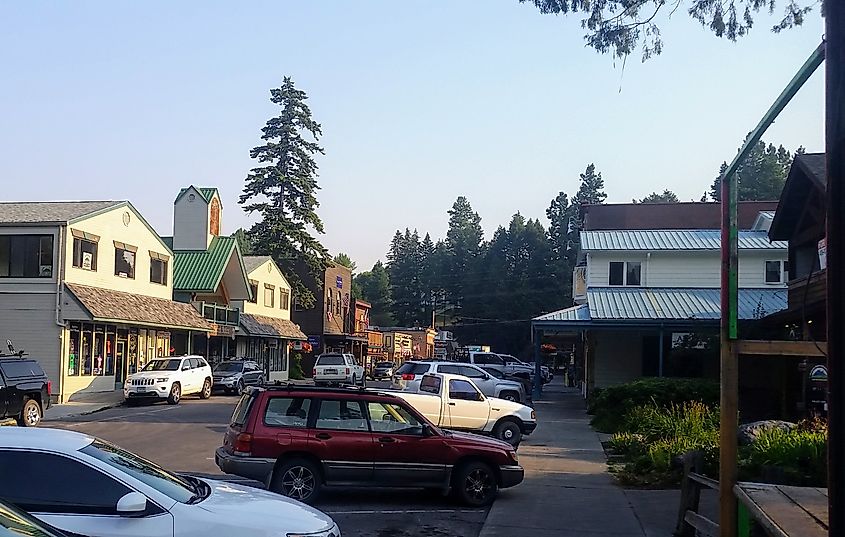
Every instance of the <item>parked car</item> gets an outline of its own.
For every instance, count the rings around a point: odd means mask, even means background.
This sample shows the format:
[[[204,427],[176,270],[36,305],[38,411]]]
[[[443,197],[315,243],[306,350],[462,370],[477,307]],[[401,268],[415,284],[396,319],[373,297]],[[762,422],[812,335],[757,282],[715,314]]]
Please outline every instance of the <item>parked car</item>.
[[[297,535],[321,537],[337,537],[341,534],[332,519],[320,512],[300,503],[260,489],[191,476],[178,475],[119,447],[99,439],[73,431],[43,428],[4,431],[0,437],[0,497],[44,522],[66,532],[97,537],[196,537],[226,537],[241,535],[275,537]]]
[[[329,353],[318,356],[313,369],[313,379],[316,385],[347,384],[366,386],[366,376],[364,368],[357,363],[353,355],[349,354]]]
[[[516,402],[526,402],[526,394],[522,383],[497,377],[474,365],[443,361],[425,361],[423,362],[407,362],[400,367],[392,378],[391,388],[407,391],[415,392],[419,390],[420,382],[424,374],[435,373],[442,373],[465,376],[471,379],[485,396],[498,398]],[[403,368],[412,372],[400,373]],[[425,367],[414,367],[420,363]]]
[[[515,365],[533,369],[536,372],[535,364],[524,362],[511,355],[503,354],[499,354],[504,360],[506,365]],[[553,380],[554,376],[552,372],[548,366],[541,365],[541,371],[543,384],[547,384]]]
[[[474,506],[487,505],[493,501],[499,489],[518,485],[524,477],[514,448],[507,443],[481,436],[442,430],[435,426],[410,404],[393,393],[345,388],[317,388],[299,385],[284,386],[248,389],[236,407],[222,445],[215,453],[216,464],[224,472],[264,482],[270,490],[306,502],[313,502],[324,488],[347,485],[426,488],[452,492],[461,501]]]
[[[456,354],[457,361],[464,363],[469,363],[480,366],[487,366],[495,368],[507,375],[523,374],[527,374],[532,381],[536,370],[531,366],[525,364],[513,362],[508,362],[501,356],[495,353],[478,351],[471,351],[463,353]]]
[[[29,427],[37,426],[41,422],[45,409],[50,408],[52,384],[41,367],[35,359],[28,358],[24,354],[0,355],[0,420],[13,417],[19,425]]]
[[[489,435],[507,442],[517,448],[524,435],[530,435],[536,428],[537,424],[535,410],[520,403],[485,397],[471,379],[457,375],[437,373],[424,375],[417,393],[401,391],[394,393],[406,401],[433,423],[444,428],[463,430]]]
[[[63,532],[47,525],[25,512],[4,501],[0,500],[0,535],[11,537],[22,536],[45,537],[71,537]],[[72,537],[82,537],[84,536],[76,535]]]
[[[373,379],[390,379],[393,375],[396,368],[395,363],[387,361],[389,362],[379,362],[374,365],[371,375]]]
[[[532,399],[533,383],[527,375],[521,373],[513,374],[506,374],[494,367],[488,366],[481,366],[480,368],[492,376],[498,379],[511,381],[519,383],[522,387],[525,394],[526,400],[521,402],[526,403],[526,402],[530,403]]]
[[[205,399],[211,397],[213,382],[211,368],[205,359],[200,356],[183,356],[177,357],[157,358],[150,360],[141,371],[128,376],[124,384],[124,398],[129,403],[140,401],[157,401],[164,400],[173,405],[178,404],[184,395],[198,394],[200,398]]]
[[[247,386],[262,385],[265,381],[265,376],[263,371],[259,365],[253,361],[235,360],[230,360],[216,364],[213,369],[213,389],[219,389],[229,393],[236,393],[241,394]]]

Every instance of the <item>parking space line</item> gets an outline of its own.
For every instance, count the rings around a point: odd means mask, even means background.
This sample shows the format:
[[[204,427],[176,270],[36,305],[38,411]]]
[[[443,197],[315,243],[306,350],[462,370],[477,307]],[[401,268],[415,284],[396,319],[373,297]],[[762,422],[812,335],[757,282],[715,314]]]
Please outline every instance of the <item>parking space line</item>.
[[[367,510],[345,511],[323,511],[327,514],[332,515],[363,515],[386,514],[428,514],[435,513],[439,514],[464,513],[483,513],[484,509],[419,509],[415,510]]]

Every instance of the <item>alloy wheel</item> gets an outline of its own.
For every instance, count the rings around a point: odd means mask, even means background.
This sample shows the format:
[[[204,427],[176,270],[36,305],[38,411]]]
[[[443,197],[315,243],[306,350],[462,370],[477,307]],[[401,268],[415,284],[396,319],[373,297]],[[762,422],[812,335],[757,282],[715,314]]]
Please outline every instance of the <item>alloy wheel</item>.
[[[307,498],[313,493],[316,483],[316,479],[310,469],[302,466],[293,466],[286,471],[282,478],[281,485],[281,490],[282,494],[293,499],[302,500]]]
[[[490,473],[484,469],[480,468],[474,468],[467,476],[464,487],[468,497],[478,502],[484,502],[495,489],[495,483]]]

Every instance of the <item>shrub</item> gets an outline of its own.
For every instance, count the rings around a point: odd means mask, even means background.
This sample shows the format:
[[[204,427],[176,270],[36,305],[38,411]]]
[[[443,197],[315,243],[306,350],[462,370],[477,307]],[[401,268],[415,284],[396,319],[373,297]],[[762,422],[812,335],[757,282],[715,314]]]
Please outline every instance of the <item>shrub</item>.
[[[773,429],[762,432],[757,440],[743,449],[742,474],[756,480],[771,481],[784,484],[815,486],[825,486],[826,476],[826,449],[827,435],[826,428],[817,423],[804,423],[804,427],[787,431],[779,429]]]
[[[296,353],[293,357],[290,368],[289,377],[292,380],[304,380],[304,375],[301,364],[302,360],[302,356],[300,353]]]
[[[644,453],[647,448],[645,438],[641,435],[634,433],[623,432],[614,434],[609,443],[609,447],[613,453],[625,456],[635,456]]]
[[[659,407],[665,407],[690,401],[699,401],[708,406],[717,406],[719,401],[719,386],[717,382],[703,379],[668,378],[644,378],[625,384],[608,387],[594,393],[589,402],[589,412],[594,415],[592,423],[595,428],[603,432],[616,432],[621,430],[623,417],[636,406],[653,405]]]

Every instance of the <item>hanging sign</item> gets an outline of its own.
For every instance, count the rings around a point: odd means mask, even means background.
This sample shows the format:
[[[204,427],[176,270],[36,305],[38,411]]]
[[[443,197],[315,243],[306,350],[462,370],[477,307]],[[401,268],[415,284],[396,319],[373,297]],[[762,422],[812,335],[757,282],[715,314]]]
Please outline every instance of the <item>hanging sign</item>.
[[[822,365],[816,365],[810,370],[809,379],[812,381],[826,382],[828,379],[828,372],[826,366]]]

